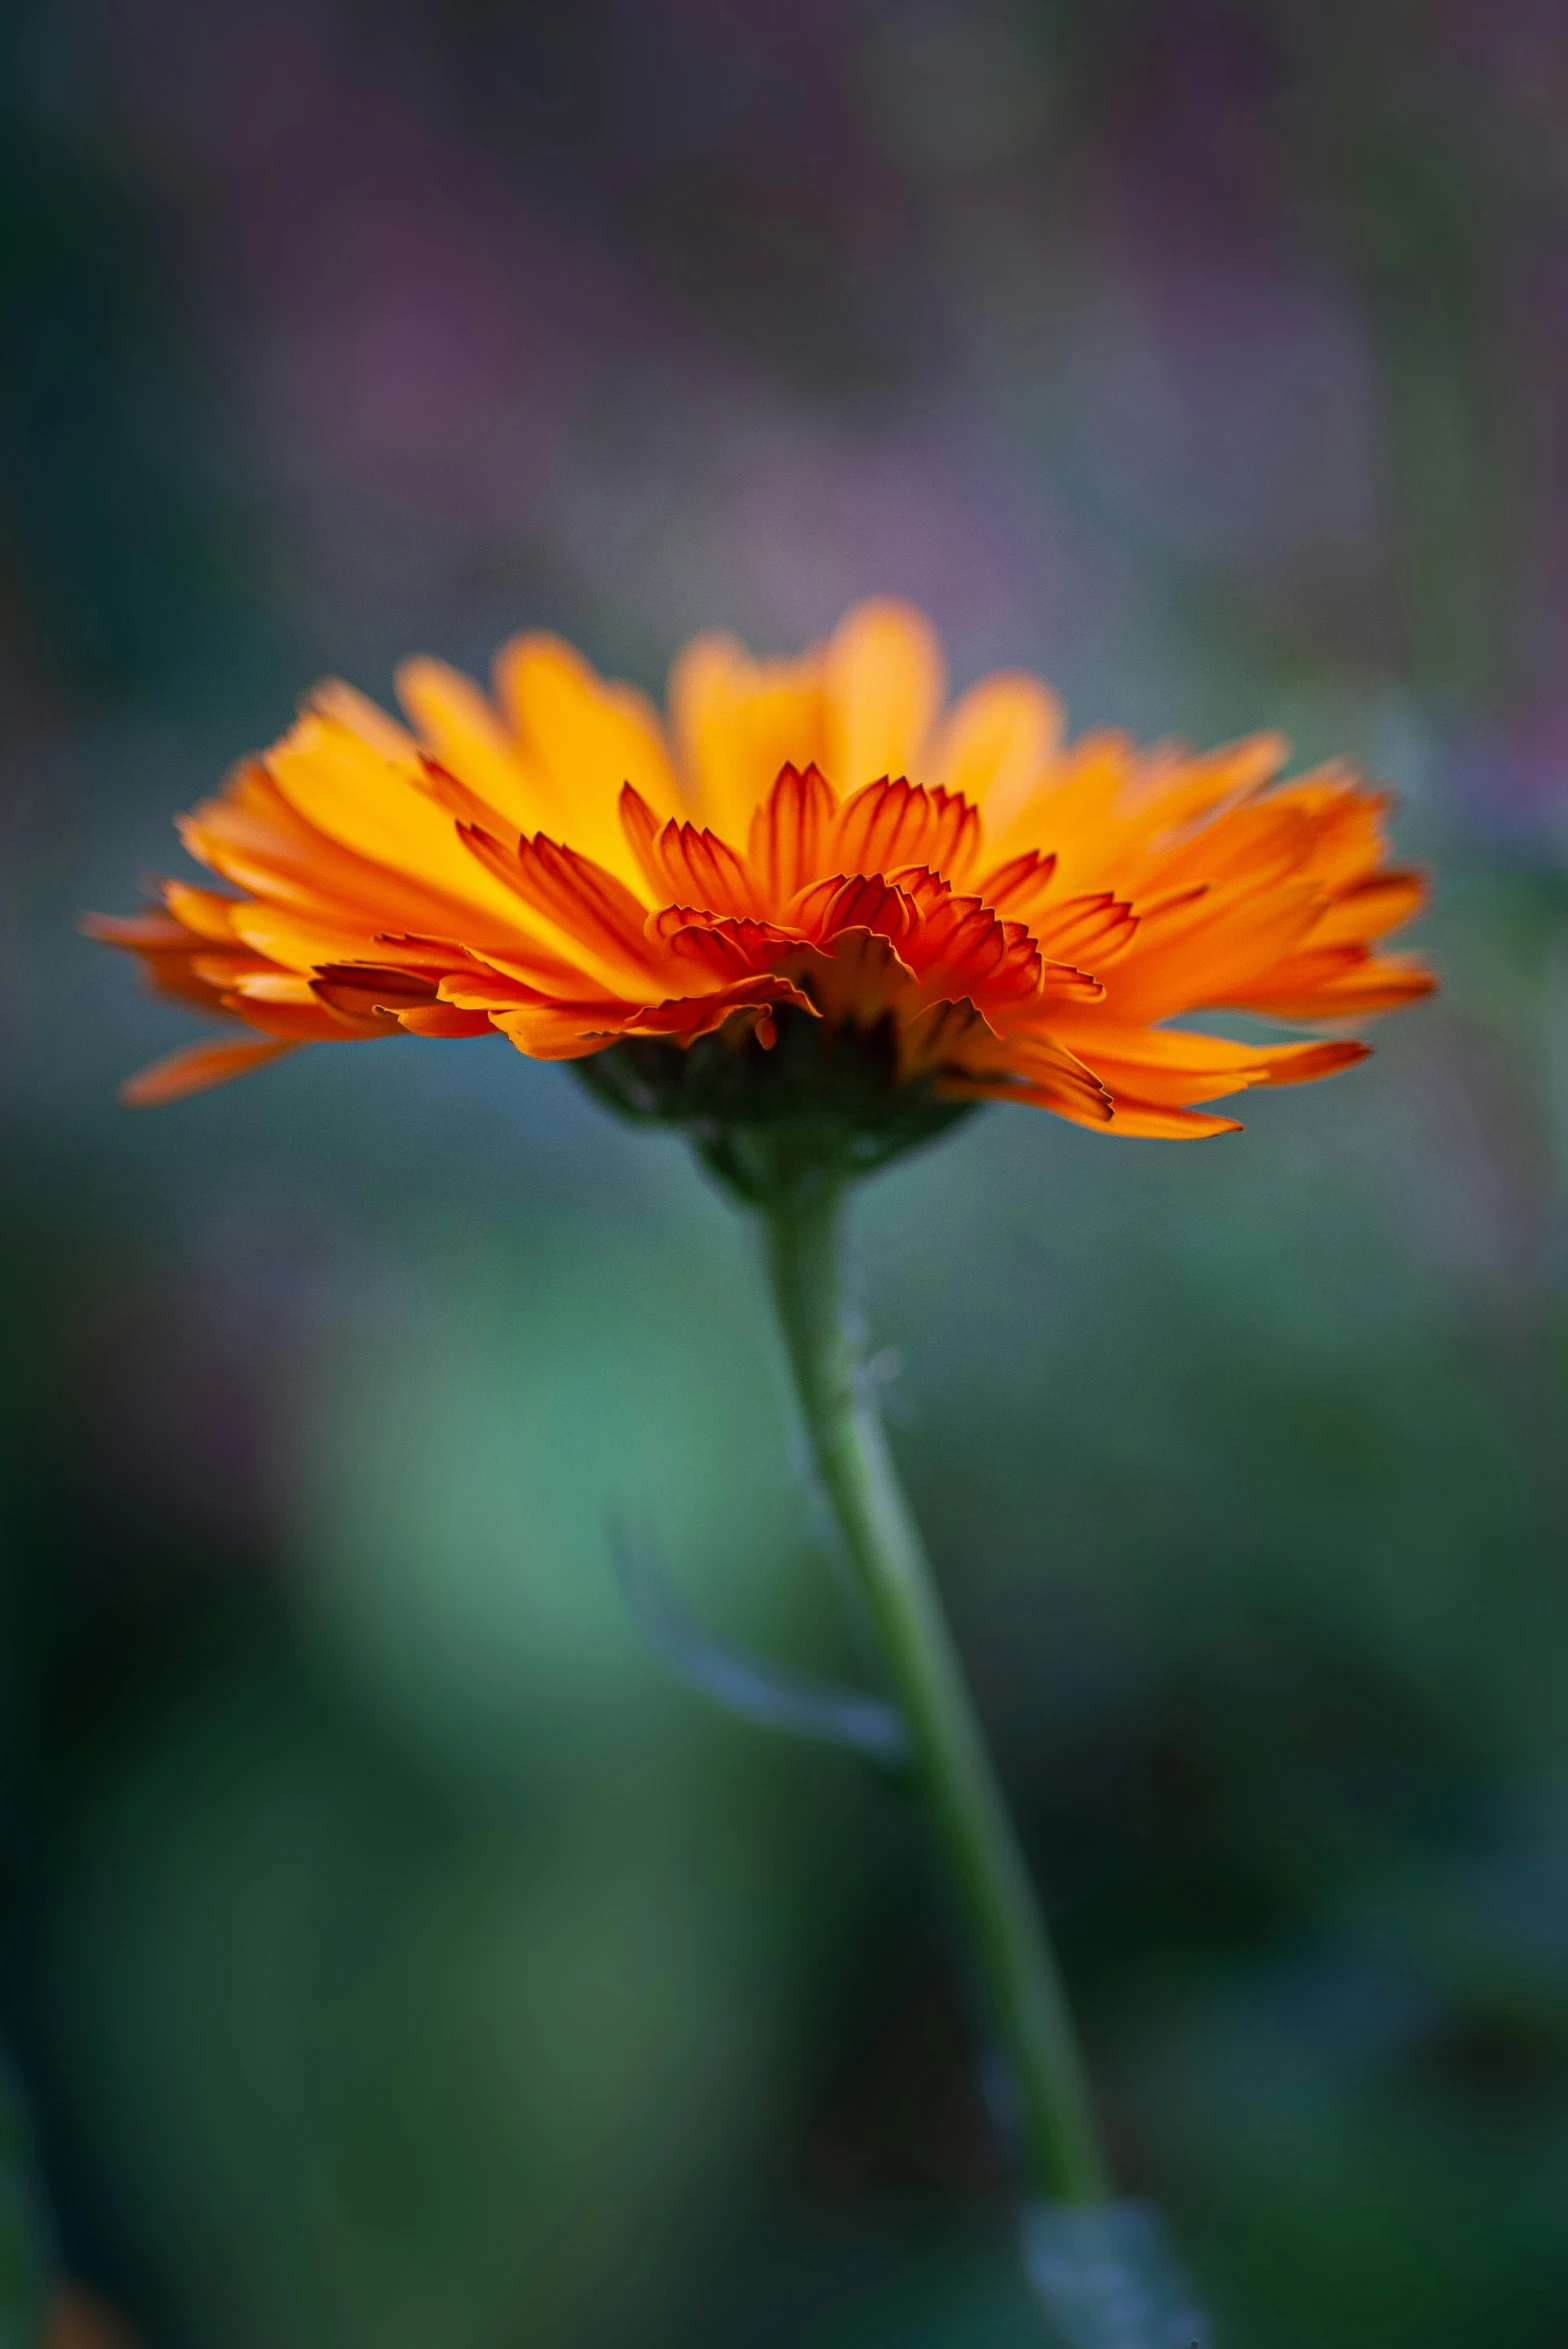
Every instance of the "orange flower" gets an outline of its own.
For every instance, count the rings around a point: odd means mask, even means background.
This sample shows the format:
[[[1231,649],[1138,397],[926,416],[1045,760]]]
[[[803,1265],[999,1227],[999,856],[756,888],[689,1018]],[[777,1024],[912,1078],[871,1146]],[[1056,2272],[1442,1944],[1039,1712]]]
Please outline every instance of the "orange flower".
[[[992,675],[943,712],[943,657],[927,622],[905,605],[872,602],[852,610],[829,641],[793,662],[755,662],[727,637],[693,641],[673,668],[668,727],[642,694],[602,680],[558,639],[525,635],[498,655],[494,701],[439,662],[412,660],[397,679],[407,728],[340,683],[319,688],[294,730],[182,823],[185,847],[241,894],[166,882],[161,911],[88,923],[93,934],[136,951],[158,989],[243,1022],[241,1031],[187,1048],[130,1081],[126,1099],[154,1103],[209,1086],[303,1045],[400,1033],[459,1038],[497,1030],[533,1057],[676,1067],[697,1041],[766,1075],[779,1033],[883,1037],[888,1086],[950,1105],[991,1097],[1031,1102],[1082,1124],[1130,1135],[1191,1137],[1235,1128],[1203,1105],[1244,1088],[1323,1077],[1364,1055],[1353,1039],[1239,1043],[1164,1023],[1221,1008],[1317,1027],[1399,1007],[1433,986],[1421,964],[1377,945],[1422,906],[1422,879],[1384,864],[1384,798],[1338,767],[1280,783],[1287,745],[1264,734],[1200,756],[1103,732],[1065,745],[1058,702],[1030,675]]]

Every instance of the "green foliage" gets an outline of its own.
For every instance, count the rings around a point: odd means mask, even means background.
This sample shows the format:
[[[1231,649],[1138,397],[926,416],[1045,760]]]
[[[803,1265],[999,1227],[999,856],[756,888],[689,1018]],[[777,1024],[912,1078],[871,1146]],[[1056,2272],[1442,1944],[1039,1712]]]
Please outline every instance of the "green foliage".
[[[46,2227],[39,2199],[31,2128],[16,2079],[8,2062],[0,2057],[0,2349],[39,2349],[43,2341],[53,2263],[48,2250]]]

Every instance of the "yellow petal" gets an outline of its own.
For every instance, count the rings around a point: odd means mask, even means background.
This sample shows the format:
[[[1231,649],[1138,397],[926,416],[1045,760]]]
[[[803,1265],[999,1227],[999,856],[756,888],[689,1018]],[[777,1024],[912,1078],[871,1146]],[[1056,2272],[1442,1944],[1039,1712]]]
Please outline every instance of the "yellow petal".
[[[163,899],[171,914],[188,930],[203,938],[220,943],[231,943],[236,934],[233,927],[233,915],[242,908],[243,901],[225,897],[218,893],[172,879],[162,883]]]
[[[703,822],[728,839],[746,839],[752,812],[764,801],[787,763],[802,771],[823,759],[823,704],[820,654],[809,654],[798,661],[754,662],[734,638],[706,635],[687,644],[672,668],[668,689],[672,730],[689,798]]]
[[[259,954],[289,970],[304,974],[325,963],[366,958],[373,950],[374,933],[370,928],[350,930],[265,903],[243,902],[235,907],[231,934]]]
[[[551,822],[558,813],[546,780],[524,755],[479,687],[462,673],[437,660],[421,657],[403,662],[397,673],[397,691],[429,755],[520,830],[532,833]]]
[[[312,710],[267,756],[266,768],[289,803],[333,841],[516,925],[520,907],[501,882],[478,866],[462,845],[453,819],[424,793],[410,764],[391,759],[340,722]]]
[[[417,755],[417,744],[405,728],[357,688],[332,677],[316,684],[303,705],[349,728],[388,758],[412,764]]]
[[[923,782],[922,757],[940,708],[944,686],[944,663],[939,641],[929,623],[913,607],[893,601],[873,601],[854,607],[837,629],[825,651],[825,774],[842,797],[881,777],[908,776]]]
[[[944,726],[932,757],[929,781],[959,792],[981,808],[989,832],[1000,833],[1048,774],[1061,740],[1064,718],[1061,701],[1042,682],[1026,674],[1008,672],[983,679],[959,698]]]
[[[656,711],[649,700],[630,686],[602,679],[571,647],[550,634],[521,635],[502,648],[494,666],[497,696],[546,813],[523,829],[547,831],[632,882],[637,872],[619,818],[620,790],[629,782],[662,817],[680,811],[680,796]]]

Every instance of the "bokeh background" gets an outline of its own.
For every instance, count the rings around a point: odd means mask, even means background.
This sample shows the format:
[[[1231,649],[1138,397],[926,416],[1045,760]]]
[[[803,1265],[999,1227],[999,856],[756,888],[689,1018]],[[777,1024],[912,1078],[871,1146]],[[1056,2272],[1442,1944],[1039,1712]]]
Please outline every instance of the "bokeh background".
[[[480,669],[506,633],[543,624],[650,688],[693,628],[792,649],[867,591],[914,596],[945,630],[956,680],[1023,662],[1061,685],[1076,719],[1210,741],[1282,723],[1306,760],[1344,751],[1399,789],[1401,848],[1435,868],[1442,999],[1383,1030],[1376,1059],[1326,1088],[1249,1103],[1245,1136],[1188,1148],[1111,1142],[1000,1110],[864,1195],[864,1277],[905,1459],[1079,1998],[1125,2179],[1166,2206],[1230,2349],[1552,2349],[1568,2336],[1568,1448],[1563,1445],[1568,1073],[1568,26],[1555,0],[576,0],[12,0],[0,74],[0,410],[5,1385],[0,1610],[0,2003],[64,2263],[162,2349],[1025,2349],[1044,2335],[1022,2292],[945,1943],[905,1823],[849,1764],[715,1718],[660,1676],[616,1598],[606,1526],[617,1511],[655,1523],[685,1588],[724,1632],[824,1669],[853,1661],[794,1455],[745,1231],[673,1144],[630,1135],[501,1042],[311,1054],[219,1096],[132,1118],[114,1081],[190,1031],[71,926],[177,856],[167,824],[329,670],[380,693],[413,647]]]

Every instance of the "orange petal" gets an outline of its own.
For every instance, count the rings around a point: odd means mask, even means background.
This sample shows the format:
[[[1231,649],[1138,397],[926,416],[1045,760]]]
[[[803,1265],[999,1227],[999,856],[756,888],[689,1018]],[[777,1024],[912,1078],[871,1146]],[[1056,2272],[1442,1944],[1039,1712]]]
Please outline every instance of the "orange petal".
[[[814,764],[802,771],[787,762],[780,770],[770,793],[754,812],[749,828],[748,853],[763,908],[782,913],[796,893],[829,870],[829,842],[838,805],[836,795]]]
[[[1403,1007],[1435,991],[1437,979],[1416,957],[1402,955],[1372,956],[1366,949],[1351,946],[1314,950],[1278,963],[1233,999],[1235,1009],[1255,1010],[1280,1019],[1315,1021],[1379,1014]]]
[[[1034,932],[1041,951],[1052,959],[1079,962],[1096,969],[1125,951],[1137,934],[1140,920],[1127,903],[1106,891],[1063,900],[1049,908],[1034,924]]]
[[[1125,1138],[1168,1139],[1182,1140],[1207,1138],[1243,1130],[1240,1121],[1200,1111],[1155,1106],[1117,1094],[1113,1099],[1112,1120],[1107,1130]]]
[[[297,972],[308,972],[321,964],[352,959],[375,959],[367,953],[375,934],[367,928],[358,930],[337,927],[289,910],[254,902],[234,901],[231,920],[231,936],[257,954]]]
[[[659,815],[630,783],[623,785],[619,798],[618,807],[623,830],[639,874],[652,894],[657,896],[663,893],[666,883],[664,868],[658,852],[659,835],[663,827]]]
[[[672,820],[663,827],[652,847],[651,861],[662,874],[666,890],[680,903],[699,907],[719,915],[757,916],[761,910],[749,871],[735,850],[715,832]]]
[[[913,786],[905,779],[882,778],[857,791],[841,808],[824,851],[828,870],[848,873],[887,874],[905,866],[927,867],[956,884],[964,879],[977,851],[980,834],[979,814],[968,801],[952,793]]]
[[[532,1058],[563,1061],[588,1057],[621,1038],[637,1007],[617,1000],[522,1005],[493,1014],[491,1024],[520,1050]]]
[[[643,1005],[605,1000],[520,1006],[494,1015],[493,1025],[531,1057],[562,1060],[584,1058],[629,1035],[657,1036],[688,1043],[717,1030],[739,1009],[763,1009],[780,1000],[811,1009],[810,1000],[788,981],[769,973],[711,993],[671,998]]]
[[[953,1097],[1011,1100],[1043,1108],[1081,1124],[1105,1126],[1112,1116],[1111,1096],[1097,1077],[1069,1049],[1047,1038],[1030,1043],[1027,1053],[1007,1072],[971,1071],[945,1079],[940,1090]]]
[[[503,837],[516,830],[537,828],[536,822],[519,827],[515,815],[500,807],[434,757],[422,754],[414,775],[415,783],[435,805],[459,821],[478,826]]]
[[[309,1004],[312,1000],[312,982],[306,974],[278,970],[269,967],[232,969],[226,977],[229,990],[247,1002],[293,1005]],[[195,966],[199,975],[220,986],[225,984],[224,958],[213,956],[200,959]]]
[[[1276,798],[1258,800],[1230,809],[1205,825],[1182,846],[1158,852],[1156,867],[1161,893],[1198,885],[1220,885],[1240,880],[1259,892],[1310,867],[1321,827],[1301,808]]]
[[[987,828],[998,865],[1004,866],[1031,849],[1055,855],[1068,886],[1075,891],[1125,882],[1117,854],[1124,832],[1117,812],[1142,757],[1133,739],[1115,730],[1105,730],[1082,737],[1060,756],[1033,791],[1028,792],[1005,827],[993,817]]]
[[[217,1086],[286,1055],[296,1047],[289,1042],[222,1039],[187,1046],[148,1066],[123,1083],[118,1096],[125,1105],[135,1107],[155,1106]]]
[[[1046,897],[1056,872],[1057,856],[1030,849],[994,868],[975,884],[977,892],[993,910],[1028,920]]]
[[[99,941],[138,951],[189,950],[195,942],[186,928],[170,914],[152,911],[138,915],[122,916],[87,914],[81,917],[78,925],[82,933]]]
[[[1313,871],[1336,891],[1374,876],[1386,855],[1385,819],[1392,805],[1392,795],[1385,790],[1367,789],[1355,771],[1341,762],[1335,762],[1280,787],[1271,797],[1305,810],[1318,826],[1318,843],[1313,856]]]
[[[1236,1121],[1177,1107],[1169,1108],[1108,1089],[1096,1074],[1057,1043],[1030,1044],[1014,1079],[1001,1081],[985,1078],[954,1081],[943,1086],[944,1091],[1001,1099],[1016,1099],[1051,1111],[1067,1120],[1126,1138],[1193,1139],[1241,1129]]]
[[[1144,911],[1138,936],[1107,972],[1107,985],[1117,1019],[1137,1024],[1200,1007],[1238,1007],[1252,1002],[1255,988],[1280,960],[1304,943],[1322,910],[1322,896],[1313,882],[1285,882],[1255,897],[1245,890],[1209,890],[1163,912]]]
[[[1314,1080],[1337,1072],[1367,1056],[1368,1047],[1351,1039],[1257,1046],[1180,1030],[1124,1027],[1088,1018],[1056,1023],[1117,1098],[1136,1097],[1149,1106],[1185,1107],[1253,1087],[1275,1087]]]
[[[1126,818],[1147,836],[1174,837],[1199,821],[1213,819],[1218,810],[1247,801],[1277,775],[1290,755],[1290,743],[1283,734],[1265,730],[1202,754],[1175,746],[1146,755],[1125,794]]]
[[[739,1010],[769,1010],[784,1002],[813,1013],[815,1008],[809,996],[787,978],[772,972],[750,976],[714,993],[667,998],[663,1003],[639,1009],[629,1032],[651,1035],[668,1035],[686,1043],[718,1030]]]
[[[1031,998],[1039,991],[1043,959],[1024,925],[1003,923],[977,899],[948,896],[932,907],[917,932],[902,946],[905,957],[927,988],[953,999],[971,997],[986,1008]]]
[[[1375,940],[1419,914],[1427,902],[1428,886],[1424,875],[1415,870],[1382,871],[1339,892],[1317,925],[1313,935],[1315,945]]]
[[[477,828],[460,827],[462,840],[474,858],[507,882],[521,900],[552,929],[560,948],[600,970],[612,985],[640,986],[655,965],[645,931],[647,909],[614,874],[572,849],[540,835],[532,840],[523,837],[511,851]]]
[[[492,1023],[487,1013],[463,1010],[450,1004],[437,1003],[397,1009],[396,1016],[399,1024],[412,1033],[430,1038],[453,1039],[471,1038],[492,1032]]]

